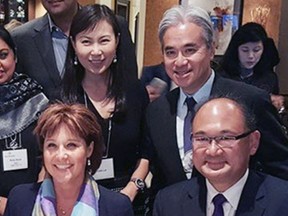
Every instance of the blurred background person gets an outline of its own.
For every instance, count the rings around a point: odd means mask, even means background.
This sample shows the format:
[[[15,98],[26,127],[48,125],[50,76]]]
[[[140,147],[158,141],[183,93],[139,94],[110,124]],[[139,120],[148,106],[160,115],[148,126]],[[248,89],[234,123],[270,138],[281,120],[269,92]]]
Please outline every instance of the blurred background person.
[[[102,175],[97,177],[98,183],[106,187],[115,191],[120,191],[128,196],[133,202],[134,208],[139,210],[142,214],[145,196],[142,192],[145,185],[144,180],[148,172],[148,151],[142,147],[144,128],[144,121],[145,109],[149,101],[148,95],[145,89],[141,84],[139,80],[135,81],[127,81],[124,77],[123,57],[119,56],[120,50],[121,36],[118,24],[113,11],[106,6],[96,4],[82,7],[74,17],[71,25],[70,34],[70,40],[67,53],[67,60],[65,66],[65,74],[63,80],[63,100],[71,102],[80,102],[90,109],[96,116],[102,128],[105,146],[102,163],[105,171]],[[134,199],[139,191],[141,191],[135,201]]]
[[[274,68],[280,61],[278,52],[275,46],[273,39],[268,38],[266,31],[260,24],[251,22],[240,27],[233,35],[226,51],[220,64],[223,68],[222,75],[229,78],[247,83],[265,90],[270,94],[273,105],[279,110],[284,106],[284,97],[279,94],[279,86],[277,74],[274,72]]]
[[[43,162],[48,175],[42,183],[26,184],[18,186],[12,190],[9,196],[7,208],[4,215],[30,215],[34,216],[47,215],[73,215],[77,216],[84,215],[114,216],[117,215],[122,216],[133,215],[131,203],[127,197],[121,194],[117,194],[98,185],[91,175],[97,170],[101,162],[101,158],[103,147],[102,142],[101,129],[94,114],[88,110],[85,106],[78,104],[67,104],[57,103],[49,106],[39,118],[35,133],[38,137],[41,149],[43,152]]]
[[[7,197],[9,192],[15,185],[37,181],[38,176],[41,166],[41,162],[38,157],[40,153],[37,143],[37,141],[32,132],[35,126],[39,113],[46,107],[48,100],[42,92],[42,88],[37,82],[23,74],[19,74],[15,72],[15,67],[17,59],[15,46],[11,37],[7,30],[0,26],[0,112],[0,147],[1,151],[0,188],[0,215],[2,215],[4,211]]]
[[[164,64],[162,61],[161,63],[156,65],[148,66],[143,67],[142,73],[140,78],[141,82],[146,88],[147,91],[149,95],[150,102],[154,101],[156,99],[162,95],[165,94],[170,91],[173,84],[169,76],[167,75]]]

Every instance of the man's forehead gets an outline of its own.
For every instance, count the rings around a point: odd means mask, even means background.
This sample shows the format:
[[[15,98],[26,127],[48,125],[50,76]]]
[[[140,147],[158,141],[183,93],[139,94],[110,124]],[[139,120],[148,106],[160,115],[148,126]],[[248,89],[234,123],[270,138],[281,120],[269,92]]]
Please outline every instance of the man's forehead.
[[[232,118],[234,116],[230,116],[228,115],[239,113],[240,113],[242,117],[242,113],[243,114],[239,104],[236,102],[228,98],[216,98],[218,99],[213,99],[205,103],[198,111],[195,116],[195,118],[199,115],[203,116],[210,115],[218,116],[223,115],[227,115],[227,117],[231,117]]]

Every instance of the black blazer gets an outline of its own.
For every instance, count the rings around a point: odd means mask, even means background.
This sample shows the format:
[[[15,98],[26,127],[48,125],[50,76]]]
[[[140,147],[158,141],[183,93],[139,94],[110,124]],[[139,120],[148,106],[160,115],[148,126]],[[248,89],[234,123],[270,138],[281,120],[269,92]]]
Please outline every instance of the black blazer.
[[[12,31],[12,36],[17,48],[17,67],[16,71],[27,74],[32,78],[34,78],[44,89],[44,93],[51,99],[59,98],[61,87],[61,78],[58,71],[53,48],[52,40],[48,18],[48,14],[28,22]],[[123,17],[117,16],[117,20],[120,27],[120,31],[121,33],[119,47],[120,45],[120,56],[116,58],[123,58],[124,74],[128,79],[136,80],[138,76],[135,50],[128,27],[127,23]]]
[[[288,142],[278,118],[277,111],[270,101],[269,95],[262,90],[247,84],[231,80],[216,76],[212,88],[211,95],[221,95],[232,94],[242,99],[245,104],[253,110],[256,116],[257,126],[261,133],[260,146],[255,156],[251,160],[251,167],[281,178],[288,179]],[[152,171],[154,175],[152,182],[152,186],[156,191],[161,188],[186,179],[179,153],[176,137],[176,127],[177,103],[179,95],[179,88],[177,88],[153,102],[148,107],[146,117],[148,133],[147,140],[154,153],[152,156]]]
[[[288,197],[288,182],[271,176],[250,171],[247,181],[244,186],[236,212],[236,216],[283,216],[287,215],[288,209],[287,201]],[[173,185],[163,189],[164,190],[159,191],[155,200],[153,214],[155,216],[173,216],[177,215],[186,216],[206,216],[206,204],[207,190],[204,177],[199,176]]]
[[[4,215],[7,216],[31,216],[35,202],[36,197],[38,193],[41,183],[35,183],[33,184],[24,184],[16,186],[10,193],[9,195],[7,204]],[[100,196],[99,203],[99,216],[132,216],[134,215],[131,202],[128,197],[124,195],[119,193],[113,192],[99,185],[98,184]]]

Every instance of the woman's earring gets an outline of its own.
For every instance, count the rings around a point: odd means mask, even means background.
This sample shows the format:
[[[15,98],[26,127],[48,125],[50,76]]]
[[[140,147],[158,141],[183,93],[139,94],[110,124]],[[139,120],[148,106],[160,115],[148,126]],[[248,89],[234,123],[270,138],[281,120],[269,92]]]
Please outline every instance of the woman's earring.
[[[113,59],[113,63],[117,63],[117,58],[116,53]]]
[[[91,161],[88,157],[87,162],[87,169],[90,176],[92,173],[91,165]]]
[[[76,55],[75,55],[73,64],[76,66],[77,64],[78,66],[78,59]]]

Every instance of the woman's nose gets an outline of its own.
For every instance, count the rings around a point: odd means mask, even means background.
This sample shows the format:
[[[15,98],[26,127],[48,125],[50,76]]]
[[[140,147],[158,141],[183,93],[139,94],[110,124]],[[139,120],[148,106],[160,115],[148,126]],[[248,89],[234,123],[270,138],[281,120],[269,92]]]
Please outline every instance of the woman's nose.
[[[92,54],[97,55],[101,55],[102,53],[102,51],[99,45],[94,45],[92,48]]]
[[[68,154],[66,149],[64,147],[60,147],[57,152],[58,157],[60,157],[66,159],[68,158]]]
[[[249,51],[248,54],[249,59],[250,58],[254,58],[254,52],[253,51]]]

